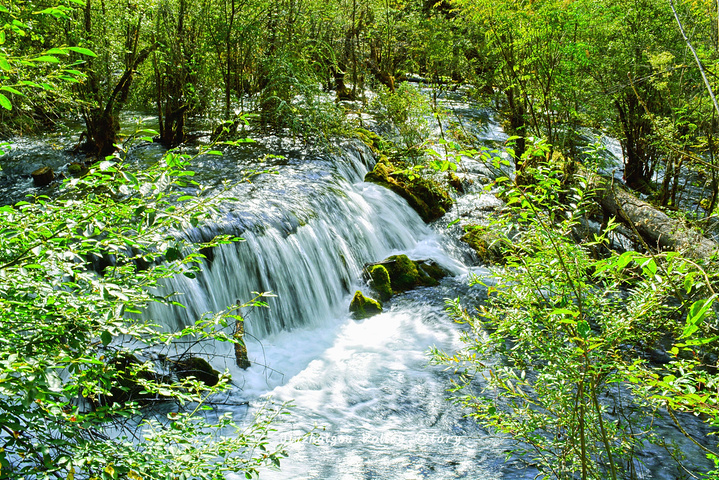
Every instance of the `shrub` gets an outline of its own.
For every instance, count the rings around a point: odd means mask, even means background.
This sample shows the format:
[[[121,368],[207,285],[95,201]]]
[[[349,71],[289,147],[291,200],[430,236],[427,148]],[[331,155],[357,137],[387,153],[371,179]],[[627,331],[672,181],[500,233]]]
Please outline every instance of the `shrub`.
[[[66,181],[61,195],[53,200],[43,195],[0,208],[0,413],[0,478],[27,479],[56,478],[206,478],[221,479],[228,470],[256,474],[260,466],[277,464],[283,453],[265,448],[270,423],[283,408],[268,407],[252,426],[239,429],[228,414],[211,423],[201,414],[214,393],[229,389],[228,375],[223,373],[213,387],[188,375],[173,384],[158,362],[139,359],[139,347],[160,359],[185,341],[240,341],[224,332],[229,323],[241,319],[237,307],[198,319],[197,323],[179,332],[165,332],[140,315],[149,302],[177,303],[171,298],[157,298],[150,290],[165,278],[175,275],[195,276],[203,257],[198,250],[237,239],[218,237],[203,245],[192,245],[176,233],[197,224],[212,214],[216,198],[204,195],[197,184],[198,195],[179,195],[177,188],[192,186],[188,156],[169,151],[162,161],[147,171],[130,173],[120,159],[108,157],[84,176]],[[140,407],[152,403],[165,402],[167,416],[146,412],[151,420],[141,421]],[[262,304],[259,297],[244,306]]]

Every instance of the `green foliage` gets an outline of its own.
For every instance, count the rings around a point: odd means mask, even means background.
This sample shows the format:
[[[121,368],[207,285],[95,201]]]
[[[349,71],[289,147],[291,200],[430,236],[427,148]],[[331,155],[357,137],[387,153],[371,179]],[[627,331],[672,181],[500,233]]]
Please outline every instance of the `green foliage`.
[[[455,387],[460,402],[471,409],[471,416],[486,426],[512,436],[518,443],[513,453],[537,466],[544,477],[571,479],[637,478],[637,452],[645,441],[660,441],[653,436],[651,418],[665,408],[670,418],[674,409],[706,414],[710,423],[717,424],[717,392],[703,385],[716,385],[717,375],[705,367],[705,360],[715,354],[717,320],[713,309],[715,280],[696,264],[676,253],[654,256],[631,252],[599,258],[598,254],[606,251],[607,235],[615,226],[611,220],[604,233],[587,240],[576,237],[576,227],[592,207],[591,195],[582,186],[582,178],[567,183],[561,171],[541,164],[524,172],[533,178],[521,187],[506,182],[507,210],[493,226],[499,236],[510,230],[516,230],[511,243],[504,243],[506,267],[493,276],[497,284],[488,284],[489,300],[478,308],[478,316],[471,316],[458,300],[448,300],[448,311],[469,329],[463,337],[465,348],[455,356],[436,352],[438,360],[456,367]],[[656,349],[667,335],[679,342],[672,353],[681,357],[662,367],[653,365],[636,353]]]
[[[391,92],[387,89],[381,89],[377,97],[371,102],[370,109],[379,123],[386,128],[397,130],[398,142],[408,149],[421,146],[429,136],[431,132],[429,123],[432,113],[427,97],[415,87],[404,81],[398,88],[396,92]]]
[[[260,466],[278,463],[282,452],[266,448],[269,423],[283,408],[268,407],[252,427],[239,429],[227,415],[212,423],[200,414],[215,393],[229,389],[228,374],[222,374],[214,387],[188,376],[173,383],[161,361],[138,360],[140,351],[151,352],[155,358],[171,360],[170,353],[185,342],[238,342],[225,328],[232,319],[241,319],[239,308],[264,305],[260,295],[243,306],[204,316],[180,332],[165,332],[140,314],[150,302],[177,304],[173,297],[158,297],[151,291],[166,278],[176,275],[195,277],[203,257],[198,250],[237,240],[223,236],[201,245],[190,244],[179,233],[211,216],[218,201],[193,181],[189,156],[170,151],[160,162],[142,173],[128,170],[121,159],[109,157],[83,177],[67,180],[58,199],[41,196],[0,208],[0,449],[0,478],[222,478],[227,470],[255,474]],[[153,417],[137,425],[142,405],[172,401],[167,418]]]
[[[0,6],[0,68],[0,108],[11,112],[16,107],[15,115],[32,115],[31,110],[44,102],[51,101],[66,108],[71,101],[68,86],[79,83],[85,79],[85,74],[78,69],[85,59],[97,56],[90,49],[79,46],[57,46],[50,49],[47,45],[62,45],[51,41],[57,34],[54,25],[56,20],[69,21],[78,4],[49,6],[44,9],[39,5],[35,8],[22,2],[16,2],[8,7]]]
[[[333,137],[347,134],[349,130],[343,112],[318,88],[319,82],[307,58],[286,49],[264,60],[264,67],[267,83],[260,95],[261,118],[263,122],[277,128],[289,128],[290,133],[306,138],[316,138],[328,140]]]

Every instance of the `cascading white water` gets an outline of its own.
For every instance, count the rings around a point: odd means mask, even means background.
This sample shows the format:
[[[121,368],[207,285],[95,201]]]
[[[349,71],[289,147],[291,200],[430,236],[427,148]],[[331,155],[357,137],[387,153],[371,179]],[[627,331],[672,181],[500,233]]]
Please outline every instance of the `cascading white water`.
[[[392,253],[410,250],[419,245],[441,241],[403,199],[386,189],[360,181],[366,170],[357,152],[350,152],[337,161],[339,175],[313,179],[318,190],[308,198],[297,198],[290,193],[284,198],[270,197],[274,214],[267,223],[261,223],[269,206],[252,202],[249,207],[239,203],[236,210],[229,210],[224,223],[205,227],[205,231],[193,232],[196,239],[209,238],[218,233],[241,234],[246,241],[216,248],[196,281],[180,275],[169,281],[160,293],[182,292],[180,300],[187,308],[168,308],[164,306],[150,306],[147,316],[171,329],[177,329],[192,322],[206,312],[222,310],[250,296],[252,292],[276,292],[278,297],[270,301],[270,308],[251,311],[246,323],[246,332],[257,337],[305,326],[319,326],[347,311],[346,296],[360,286],[363,265],[368,262],[380,261]],[[453,273],[458,273],[462,266],[437,248],[435,261]],[[274,185],[297,182],[297,178],[289,179],[273,177]],[[254,218],[248,222],[247,211],[242,208],[257,209],[249,212]]]

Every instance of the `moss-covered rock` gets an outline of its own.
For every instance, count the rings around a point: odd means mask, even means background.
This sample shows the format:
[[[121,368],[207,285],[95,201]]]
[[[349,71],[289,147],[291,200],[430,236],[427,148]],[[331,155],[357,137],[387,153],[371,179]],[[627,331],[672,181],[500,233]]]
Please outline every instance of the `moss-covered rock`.
[[[376,133],[366,129],[362,128],[357,128],[355,131],[355,135],[361,140],[375,152],[378,153],[385,150],[387,147],[388,142]]]
[[[389,274],[391,289],[396,292],[405,291],[420,286],[432,286],[437,285],[440,279],[447,275],[447,272],[439,266],[430,261],[414,261],[410,259],[405,255],[395,255],[384,260],[378,264],[384,267]]]
[[[464,185],[461,178],[455,173],[450,170],[447,175],[447,181],[450,186],[459,193],[464,195],[465,191]]]
[[[179,379],[184,379],[189,377],[193,377],[209,386],[215,386],[219,381],[220,373],[212,368],[209,362],[202,358],[198,357],[189,357],[174,363],[172,367]]]
[[[380,303],[373,299],[365,297],[359,289],[355,294],[350,304],[349,310],[353,315],[355,319],[364,319],[378,314],[382,312],[382,307]]]
[[[370,286],[378,293],[382,301],[386,301],[390,299],[393,294],[390,277],[386,268],[380,264],[373,265],[368,268],[368,272],[371,280]]]
[[[82,164],[77,162],[72,162],[68,167],[68,173],[73,176],[78,177],[84,175],[88,173],[89,169],[88,167]]]
[[[488,227],[479,225],[465,226],[466,234],[460,238],[473,249],[481,261],[485,263],[501,265],[505,263],[506,250],[505,247],[505,239]]]
[[[429,222],[441,218],[454,203],[448,192],[438,183],[430,179],[421,176],[415,172],[408,172],[404,170],[398,170],[388,161],[381,159],[375,166],[373,170],[365,176],[365,181],[375,183],[391,190],[406,200],[412,208],[416,210],[425,222]]]

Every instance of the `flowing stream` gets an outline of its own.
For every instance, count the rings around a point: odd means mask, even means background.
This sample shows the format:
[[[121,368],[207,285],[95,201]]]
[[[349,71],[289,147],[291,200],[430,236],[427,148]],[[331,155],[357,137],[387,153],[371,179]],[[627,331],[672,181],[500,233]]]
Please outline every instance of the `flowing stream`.
[[[232,406],[217,406],[218,413],[229,410],[248,421],[270,396],[276,402],[293,402],[292,414],[276,427],[275,442],[288,442],[289,457],[282,462],[282,471],[264,471],[262,479],[532,479],[537,471],[518,460],[506,460],[511,443],[478,427],[461,409],[448,400],[449,373],[429,363],[428,350],[433,346],[450,352],[460,347],[460,329],[444,313],[444,299],[460,296],[467,302],[480,302],[486,294],[481,287],[468,287],[469,272],[484,274],[489,272],[475,265],[470,251],[445,235],[447,219],[428,227],[405,201],[388,190],[362,181],[374,161],[366,146],[349,142],[328,153],[319,153],[280,139],[266,137],[261,143],[226,150],[224,156],[202,156],[193,164],[199,182],[220,188],[225,180],[235,185],[226,192],[218,221],[186,233],[195,240],[208,239],[219,233],[242,236],[246,241],[214,248],[202,274],[194,281],[181,276],[170,281],[162,293],[179,292],[186,309],[155,306],[147,314],[169,329],[177,329],[209,311],[217,311],[251,297],[251,292],[275,292],[278,297],[269,299],[269,307],[245,311],[250,367],[246,372],[235,367],[231,345],[219,345],[206,353],[217,370],[229,369],[233,376]],[[413,259],[432,259],[451,273],[438,286],[421,288],[395,296],[380,315],[359,322],[351,319],[347,308],[355,289],[370,293],[362,278],[362,266],[402,252]],[[15,150],[1,159],[0,194],[5,202],[18,200],[18,195],[33,189],[25,176],[40,163],[50,164],[61,172],[73,159],[48,143],[15,141]],[[677,478],[674,471],[664,472],[662,451],[647,451],[643,478]],[[129,152],[132,162],[154,162],[162,151],[155,145],[141,145]],[[497,199],[486,195],[465,196],[461,201],[479,211]],[[252,177],[252,182],[241,182],[249,170],[275,170]],[[285,158],[265,156],[280,151]],[[489,134],[502,137],[496,127]]]

